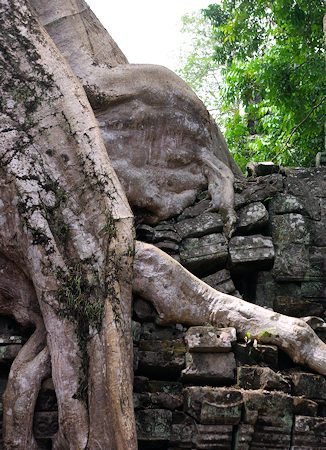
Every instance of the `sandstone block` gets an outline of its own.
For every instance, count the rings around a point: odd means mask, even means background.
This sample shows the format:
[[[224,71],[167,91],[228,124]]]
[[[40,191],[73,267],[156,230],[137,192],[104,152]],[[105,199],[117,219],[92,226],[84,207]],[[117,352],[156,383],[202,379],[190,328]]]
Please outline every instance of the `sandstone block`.
[[[295,373],[292,377],[293,387],[293,391],[294,395],[303,396],[307,398],[315,399],[319,399],[326,400],[326,382],[325,378],[321,375],[317,375],[308,373]]]
[[[171,352],[167,351],[158,352],[156,351],[139,351],[138,354],[139,361],[138,364],[138,373],[143,375],[152,376],[156,378],[163,379],[160,377],[169,378],[176,377],[180,376],[181,371],[185,366],[185,358],[184,354],[175,354]]]
[[[44,411],[40,412],[34,412],[33,430],[35,438],[49,438],[53,437],[58,430],[58,411]]]
[[[136,418],[137,436],[139,440],[150,441],[156,441],[158,440],[169,441],[171,434],[172,416],[172,412],[167,410],[161,409],[149,409],[147,410],[140,410],[135,412]]]
[[[258,365],[258,364],[266,366],[276,370],[278,369],[278,347],[271,345],[266,345],[258,344],[256,348],[250,347],[244,343],[237,343],[234,347],[235,356],[238,365]]]
[[[266,199],[272,197],[279,192],[283,192],[283,176],[279,174],[273,174],[262,177],[258,177],[256,180],[250,180],[245,183],[241,183],[240,192],[235,194],[235,207],[236,209],[244,205],[249,203],[258,201],[262,202]]]
[[[233,353],[186,353],[186,366],[182,373],[182,380],[186,382],[192,382],[217,385],[220,384],[230,384],[234,383],[236,365],[234,355]]]
[[[283,248],[291,244],[309,244],[310,240],[310,236],[306,222],[303,215],[294,213],[293,213],[274,216],[271,221],[272,227],[272,234],[275,245],[281,245]]]
[[[228,254],[226,238],[221,234],[212,234],[199,238],[190,238],[184,239],[180,247],[180,258],[183,265],[191,271],[204,274],[217,269],[223,267],[226,262]]]
[[[239,390],[232,388],[191,387],[184,389],[184,412],[192,417],[201,424],[218,425],[218,424],[233,425],[240,423],[243,401],[242,394]]]
[[[326,418],[322,417],[318,417],[296,416],[294,421],[293,438],[291,450],[322,450],[326,448]]]
[[[237,367],[237,383],[240,388],[253,390],[260,389],[270,391],[280,391],[288,393],[292,392],[291,391],[291,384],[283,376],[267,367],[242,367]]]
[[[189,352],[198,353],[205,353],[209,352],[212,353],[216,352],[219,353],[230,352],[232,349],[232,345],[236,340],[236,332],[235,328],[218,328],[210,326],[198,326],[189,328],[185,336],[185,340]]]
[[[281,193],[277,193],[272,199],[269,206],[269,210],[272,215],[279,214],[288,214],[290,213],[307,214],[307,213],[300,199],[293,195]]]
[[[240,294],[236,292],[236,290],[229,271],[225,269],[224,269],[209,275],[206,277],[202,278],[202,282],[203,281],[210,286],[219,291],[225,293],[239,296]]]
[[[271,238],[259,235],[255,235],[253,236],[238,236],[231,238],[229,245],[229,249],[231,266],[236,269],[245,268],[246,270],[249,268],[258,267],[261,269],[265,267],[269,267],[272,265],[274,258],[274,246]]]
[[[13,361],[23,346],[19,344],[10,344],[8,345],[0,345],[0,362],[9,361]]]
[[[245,234],[255,232],[266,226],[268,223],[269,215],[267,210],[264,205],[260,202],[254,202],[241,208],[238,212],[239,219],[237,225],[237,231],[241,234]]]
[[[309,258],[309,251],[308,247],[304,244],[291,244],[286,246],[276,247],[275,256],[275,260],[272,272],[277,281],[300,281],[304,279],[310,267]]]
[[[215,233],[219,233],[223,231],[223,220],[220,214],[212,212],[206,212],[196,217],[192,218],[185,219],[176,223],[175,227],[178,233],[182,238],[201,237],[205,235]]]

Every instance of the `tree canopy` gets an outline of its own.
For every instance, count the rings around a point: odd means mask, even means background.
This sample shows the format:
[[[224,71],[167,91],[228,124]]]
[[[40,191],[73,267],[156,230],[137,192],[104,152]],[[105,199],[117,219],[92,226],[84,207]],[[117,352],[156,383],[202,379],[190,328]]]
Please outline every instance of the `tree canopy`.
[[[272,2],[261,0],[223,0],[218,4],[213,4],[201,12],[201,16],[185,22],[187,31],[191,33],[191,26],[198,30],[198,25],[203,21],[210,26],[210,40],[195,40],[194,51],[188,57],[181,73],[196,89],[197,85],[193,82],[194,64],[200,64],[205,70],[220,67],[220,107],[217,101],[224,127],[227,142],[237,161],[243,169],[248,160],[270,160],[287,165],[312,165],[316,153],[324,149],[325,83],[325,69],[322,21],[324,10],[324,0],[276,0]],[[195,59],[201,44],[212,46],[206,52],[206,60]]]

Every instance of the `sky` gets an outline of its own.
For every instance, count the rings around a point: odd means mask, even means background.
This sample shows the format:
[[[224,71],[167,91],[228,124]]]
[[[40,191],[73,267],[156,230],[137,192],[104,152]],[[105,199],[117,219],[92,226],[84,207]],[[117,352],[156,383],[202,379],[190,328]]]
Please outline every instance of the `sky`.
[[[146,63],[163,65],[173,70],[178,67],[178,56],[186,38],[181,32],[182,23],[180,18],[185,14],[197,11],[215,2],[211,0],[97,0],[86,0],[91,8],[127,57],[130,63]]]

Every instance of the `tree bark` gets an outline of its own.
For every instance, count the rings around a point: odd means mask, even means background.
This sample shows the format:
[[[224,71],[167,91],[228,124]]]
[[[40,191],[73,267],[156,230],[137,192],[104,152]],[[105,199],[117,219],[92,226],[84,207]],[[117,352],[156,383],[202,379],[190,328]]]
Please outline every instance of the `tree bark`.
[[[26,272],[34,287],[47,334],[47,342],[51,357],[53,379],[58,400],[59,418],[59,431],[56,447],[73,449],[90,448],[137,448],[132,403],[131,338],[131,267],[133,251],[133,218],[127,201],[109,161],[93,114],[83,90],[49,37],[31,13],[27,2],[7,0],[1,3],[1,114],[1,210],[0,251]],[[10,433],[6,420],[4,432],[6,440]],[[23,427],[31,427],[26,417]]]

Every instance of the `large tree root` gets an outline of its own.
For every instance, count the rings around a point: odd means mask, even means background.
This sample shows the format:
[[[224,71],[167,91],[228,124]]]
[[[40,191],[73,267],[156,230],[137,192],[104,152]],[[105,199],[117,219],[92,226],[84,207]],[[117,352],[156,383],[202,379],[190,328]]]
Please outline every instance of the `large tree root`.
[[[234,326],[241,337],[248,333],[262,343],[275,344],[283,350],[292,358],[294,362],[306,365],[321,374],[326,375],[326,344],[320,340],[309,325],[303,320],[282,315],[215,290],[194,276],[172,258],[152,245],[137,242],[134,266],[134,292],[153,303],[157,310],[162,323],[183,323],[191,325],[197,325],[210,323],[219,326]]]
[[[3,420],[4,448],[10,450],[33,450],[38,448],[33,435],[33,422],[35,403],[43,380],[50,375],[50,358],[48,350],[46,346],[45,331],[43,324],[40,324],[34,333],[18,354],[11,367],[7,386],[4,394],[3,401],[4,413]]]

